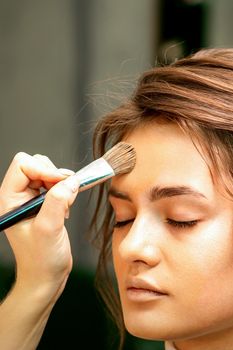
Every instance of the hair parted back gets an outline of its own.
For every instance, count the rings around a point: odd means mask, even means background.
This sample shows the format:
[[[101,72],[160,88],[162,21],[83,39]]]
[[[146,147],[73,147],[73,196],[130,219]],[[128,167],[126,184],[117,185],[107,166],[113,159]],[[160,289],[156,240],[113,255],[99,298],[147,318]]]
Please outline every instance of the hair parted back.
[[[162,118],[166,121],[177,123],[192,139],[194,143],[203,154],[213,176],[223,183],[228,195],[233,196],[232,186],[233,164],[233,49],[227,48],[203,49],[192,55],[178,60],[167,66],[159,66],[146,71],[139,80],[135,90],[130,98],[115,110],[98,121],[94,135],[94,157],[101,157],[107,149],[123,139],[130,132],[141,124],[153,122]],[[111,235],[113,227],[113,215],[111,207],[106,201],[107,185],[100,185],[96,209],[92,223],[98,222],[96,238],[100,240],[101,247],[98,267],[96,276],[97,280],[97,286],[123,334],[123,325],[119,302],[117,297],[113,297],[114,290],[108,276],[107,263],[111,254]]]

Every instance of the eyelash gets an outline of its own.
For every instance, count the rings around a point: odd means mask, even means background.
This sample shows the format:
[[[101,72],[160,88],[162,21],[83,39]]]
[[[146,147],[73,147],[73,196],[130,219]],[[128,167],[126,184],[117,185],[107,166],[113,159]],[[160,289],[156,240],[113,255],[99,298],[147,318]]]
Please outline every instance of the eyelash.
[[[125,226],[133,221],[133,219],[130,219],[128,220],[115,222],[114,224],[114,228],[120,228]]]
[[[190,228],[194,226],[198,223],[198,220],[184,221],[176,221],[168,218],[166,221],[168,224],[177,228]]]
[[[179,221],[173,220],[168,218],[166,221],[168,224],[177,228],[183,229],[184,228],[190,228],[194,226],[198,223],[198,220],[186,221]],[[129,220],[115,222],[114,224],[114,228],[120,228],[125,226],[133,221],[133,219],[129,219]]]

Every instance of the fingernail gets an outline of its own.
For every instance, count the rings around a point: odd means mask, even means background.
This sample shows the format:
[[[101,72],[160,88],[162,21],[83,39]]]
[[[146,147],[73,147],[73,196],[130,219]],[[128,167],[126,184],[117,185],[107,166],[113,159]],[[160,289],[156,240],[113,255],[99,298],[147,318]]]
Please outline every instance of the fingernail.
[[[65,181],[64,179],[64,184],[70,188],[73,193],[77,192],[79,188],[79,181],[77,176],[75,175],[71,175],[73,176],[69,176]]]
[[[72,170],[64,168],[59,168],[58,171],[59,173],[65,176],[70,176],[75,174],[76,173]]]

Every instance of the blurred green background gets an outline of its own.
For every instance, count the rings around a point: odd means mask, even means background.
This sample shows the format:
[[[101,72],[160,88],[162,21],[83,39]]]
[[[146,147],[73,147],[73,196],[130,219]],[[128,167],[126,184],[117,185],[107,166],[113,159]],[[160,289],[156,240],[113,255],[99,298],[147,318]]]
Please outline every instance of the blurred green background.
[[[39,153],[47,155],[58,167],[66,167],[76,170],[85,165],[92,159],[91,137],[95,120],[112,109],[131,93],[135,80],[142,71],[151,67],[158,61],[166,64],[184,55],[203,47],[228,47],[233,45],[232,30],[233,1],[229,0],[101,0],[42,0],[38,1],[20,0],[0,0],[0,145],[1,155],[0,180],[15,153],[22,150],[31,154]],[[100,349],[116,349],[117,340],[114,326],[105,316],[94,290],[93,284],[97,255],[97,251],[89,244],[86,234],[90,218],[91,207],[87,210],[88,193],[82,193],[72,209],[68,226],[74,258],[74,267],[65,290],[53,311],[38,349],[67,349],[80,348],[79,344],[85,343],[85,350],[94,347]],[[14,258],[5,236],[1,232],[0,243],[0,297],[4,298],[14,279]],[[162,343],[139,340],[128,335],[125,349],[138,350],[163,349]]]

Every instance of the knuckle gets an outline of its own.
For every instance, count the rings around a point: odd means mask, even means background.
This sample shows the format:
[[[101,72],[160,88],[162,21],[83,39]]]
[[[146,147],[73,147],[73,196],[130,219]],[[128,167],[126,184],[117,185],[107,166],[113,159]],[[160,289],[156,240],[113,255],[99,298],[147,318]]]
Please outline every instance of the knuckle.
[[[16,153],[16,154],[13,159],[13,161],[17,163],[21,163],[25,158],[29,156],[27,153],[21,151],[21,152]]]
[[[55,166],[48,156],[40,154],[36,154],[32,157],[35,159],[40,162],[40,164],[46,167],[49,167],[56,168]]]
[[[50,199],[56,202],[62,203],[63,202],[67,202],[69,195],[69,194],[65,187],[61,184],[58,185],[60,186],[54,186],[48,193],[48,197],[50,197]]]
[[[41,154],[36,153],[38,154],[34,154],[33,157],[36,158],[43,159],[44,160],[48,160],[50,159],[46,156]]]

